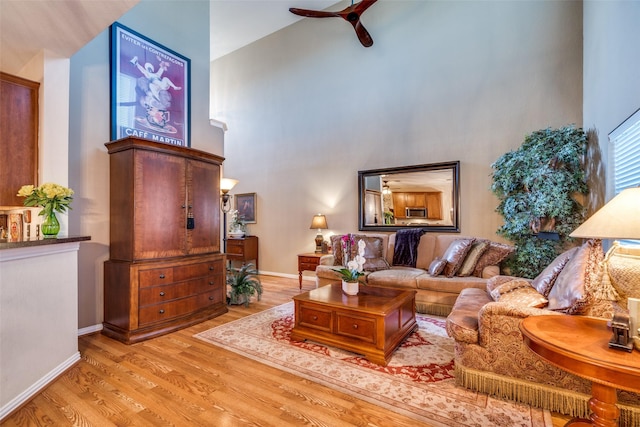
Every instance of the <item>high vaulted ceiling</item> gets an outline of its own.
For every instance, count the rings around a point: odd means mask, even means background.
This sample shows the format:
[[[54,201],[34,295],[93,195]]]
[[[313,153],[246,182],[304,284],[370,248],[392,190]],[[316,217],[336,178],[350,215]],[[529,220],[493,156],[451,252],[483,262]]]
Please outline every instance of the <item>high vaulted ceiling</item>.
[[[0,70],[12,74],[16,74],[43,49],[64,57],[69,57],[107,28],[141,0],[0,0]],[[251,43],[301,19],[287,10],[291,7],[321,10],[336,4],[336,0],[211,0],[211,59],[215,59]]]

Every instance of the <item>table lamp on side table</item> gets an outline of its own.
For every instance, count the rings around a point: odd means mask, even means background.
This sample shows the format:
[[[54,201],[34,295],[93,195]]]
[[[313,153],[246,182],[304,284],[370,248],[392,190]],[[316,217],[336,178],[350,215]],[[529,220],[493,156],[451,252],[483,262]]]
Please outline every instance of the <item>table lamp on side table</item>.
[[[318,233],[315,238],[315,242],[316,246],[315,253],[322,253],[322,244],[324,240],[320,230],[324,229],[328,229],[328,227],[325,215],[319,213],[313,216],[310,229],[317,229]]]
[[[640,239],[640,186],[623,190],[570,234],[570,237],[604,239]],[[627,326],[626,319],[614,316],[612,324],[615,334],[610,343],[610,347],[631,351],[633,347],[634,336],[637,336],[640,323],[637,307],[634,306],[632,311],[630,306],[631,315]]]

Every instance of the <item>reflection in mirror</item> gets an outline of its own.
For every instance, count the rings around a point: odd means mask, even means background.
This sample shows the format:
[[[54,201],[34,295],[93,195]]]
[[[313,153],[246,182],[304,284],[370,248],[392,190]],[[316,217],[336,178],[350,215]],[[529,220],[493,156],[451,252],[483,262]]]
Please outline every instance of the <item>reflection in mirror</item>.
[[[459,161],[362,171],[358,171],[359,185],[359,230],[384,231],[394,231],[404,228],[422,228],[429,231],[459,232]]]

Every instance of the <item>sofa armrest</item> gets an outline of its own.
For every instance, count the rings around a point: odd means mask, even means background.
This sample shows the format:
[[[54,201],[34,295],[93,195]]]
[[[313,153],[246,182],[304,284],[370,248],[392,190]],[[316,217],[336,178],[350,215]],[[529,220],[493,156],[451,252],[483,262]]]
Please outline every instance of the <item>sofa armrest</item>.
[[[322,255],[319,261],[320,266],[321,265],[325,265],[332,266],[334,265],[334,255],[332,254]]]
[[[564,314],[541,308],[528,307],[512,304],[497,302],[490,302],[483,306],[478,313],[478,341],[481,346],[486,347],[492,345],[504,346],[505,341],[517,340],[518,342],[522,342],[522,337],[519,327],[521,320],[529,316],[550,315],[564,315]]]

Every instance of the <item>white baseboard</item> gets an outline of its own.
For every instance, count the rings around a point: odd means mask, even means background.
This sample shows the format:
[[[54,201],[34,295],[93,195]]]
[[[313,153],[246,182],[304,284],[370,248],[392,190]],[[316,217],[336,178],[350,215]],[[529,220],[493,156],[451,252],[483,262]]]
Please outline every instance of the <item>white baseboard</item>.
[[[80,336],[87,335],[92,333],[99,332],[103,329],[103,325],[101,324],[97,324],[91,326],[85,327],[78,330],[78,336]]]
[[[33,384],[1,408],[0,409],[0,422],[8,415],[25,403],[41,390],[80,360],[80,353],[77,352]]]

